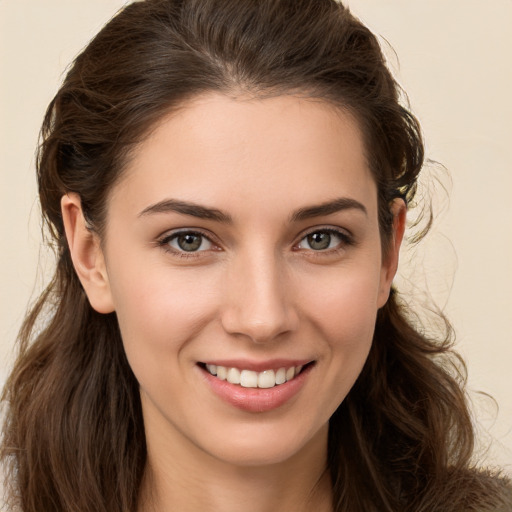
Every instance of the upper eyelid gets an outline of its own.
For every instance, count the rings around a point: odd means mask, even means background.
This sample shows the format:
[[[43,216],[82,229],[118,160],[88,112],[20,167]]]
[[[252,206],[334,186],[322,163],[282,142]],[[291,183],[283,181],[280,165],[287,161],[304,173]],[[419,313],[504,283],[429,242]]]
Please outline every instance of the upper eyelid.
[[[206,231],[200,228],[176,228],[178,229],[166,230],[156,237],[156,239],[159,242],[165,241],[170,239],[181,234],[191,233],[192,234],[198,234],[208,239],[212,243],[216,243],[215,238],[216,238],[213,234]]]
[[[300,241],[305,237],[311,234],[318,232],[329,232],[341,235],[350,238],[354,238],[353,234],[349,229],[333,226],[325,225],[323,226],[316,226],[305,230],[300,234],[298,235],[297,240]]]

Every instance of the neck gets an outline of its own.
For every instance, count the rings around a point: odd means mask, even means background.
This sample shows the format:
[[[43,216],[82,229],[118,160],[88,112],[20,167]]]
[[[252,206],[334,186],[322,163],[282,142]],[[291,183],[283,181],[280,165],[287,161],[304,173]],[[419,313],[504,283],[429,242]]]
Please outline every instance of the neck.
[[[148,440],[148,461],[141,493],[139,512],[165,512],[169,510],[179,510],[180,512],[215,511],[235,512],[241,510],[245,512],[266,512],[270,510],[292,510],[296,512],[304,512],[312,510],[319,512],[332,512],[332,493],[330,475],[327,469],[327,425],[324,431],[315,436],[301,451],[285,461],[266,465],[236,465],[217,459],[195,447],[180,443],[164,450],[160,442],[156,447]]]

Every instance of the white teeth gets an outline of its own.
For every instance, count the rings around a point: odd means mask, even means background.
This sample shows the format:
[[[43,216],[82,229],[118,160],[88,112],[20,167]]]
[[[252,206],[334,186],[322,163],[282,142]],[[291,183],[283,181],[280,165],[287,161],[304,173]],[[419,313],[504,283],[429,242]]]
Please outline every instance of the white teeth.
[[[240,384],[240,379],[241,371],[236,368],[229,368],[227,371],[226,379],[229,383],[234,384]]]
[[[217,375],[217,367],[218,366],[214,365],[207,364],[206,366],[209,372],[213,375]]]
[[[276,385],[283,384],[285,381],[286,383],[286,368],[281,368],[277,370],[275,379],[276,381]]]
[[[217,366],[216,371],[217,369],[217,375],[215,376],[221,380],[226,380],[227,375],[227,371],[226,367],[221,366]]]
[[[276,370],[267,370],[260,372],[245,369],[240,370],[234,367],[230,368],[218,365],[210,364],[206,364],[207,371],[221,380],[226,380],[232,384],[237,384],[247,388],[258,388],[267,389],[284,383],[291,380],[300,373],[303,368],[302,365],[287,368],[283,367]]]
[[[260,372],[258,376],[257,383],[259,388],[271,388],[275,386],[276,385],[275,372],[272,370],[268,370],[266,371]]]
[[[240,383],[242,387],[248,387],[252,388],[257,387],[258,383],[258,375],[256,372],[248,370],[242,370],[240,376]]]

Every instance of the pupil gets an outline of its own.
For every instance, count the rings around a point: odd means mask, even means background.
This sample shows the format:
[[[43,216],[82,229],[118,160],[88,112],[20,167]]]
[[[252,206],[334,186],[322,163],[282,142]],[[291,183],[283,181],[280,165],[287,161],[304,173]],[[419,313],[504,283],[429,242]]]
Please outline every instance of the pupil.
[[[195,251],[200,247],[202,240],[200,235],[190,234],[185,234],[178,237],[178,244],[181,249],[188,252]]]
[[[330,244],[331,238],[330,234],[326,233],[314,233],[309,235],[308,236],[308,242],[311,248],[318,250],[323,250],[328,248]]]

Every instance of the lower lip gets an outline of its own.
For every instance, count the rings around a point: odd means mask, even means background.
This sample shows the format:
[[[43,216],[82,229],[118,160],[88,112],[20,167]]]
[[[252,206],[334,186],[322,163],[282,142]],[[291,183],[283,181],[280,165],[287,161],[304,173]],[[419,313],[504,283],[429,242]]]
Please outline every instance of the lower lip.
[[[269,388],[247,388],[221,380],[211,374],[203,368],[199,367],[204,375],[207,382],[215,394],[231,405],[241,410],[249,412],[258,413],[270,411],[279,408],[291,400],[294,396],[298,394],[305,382],[310,372],[313,365],[309,365],[300,372],[300,374],[288,382]]]

